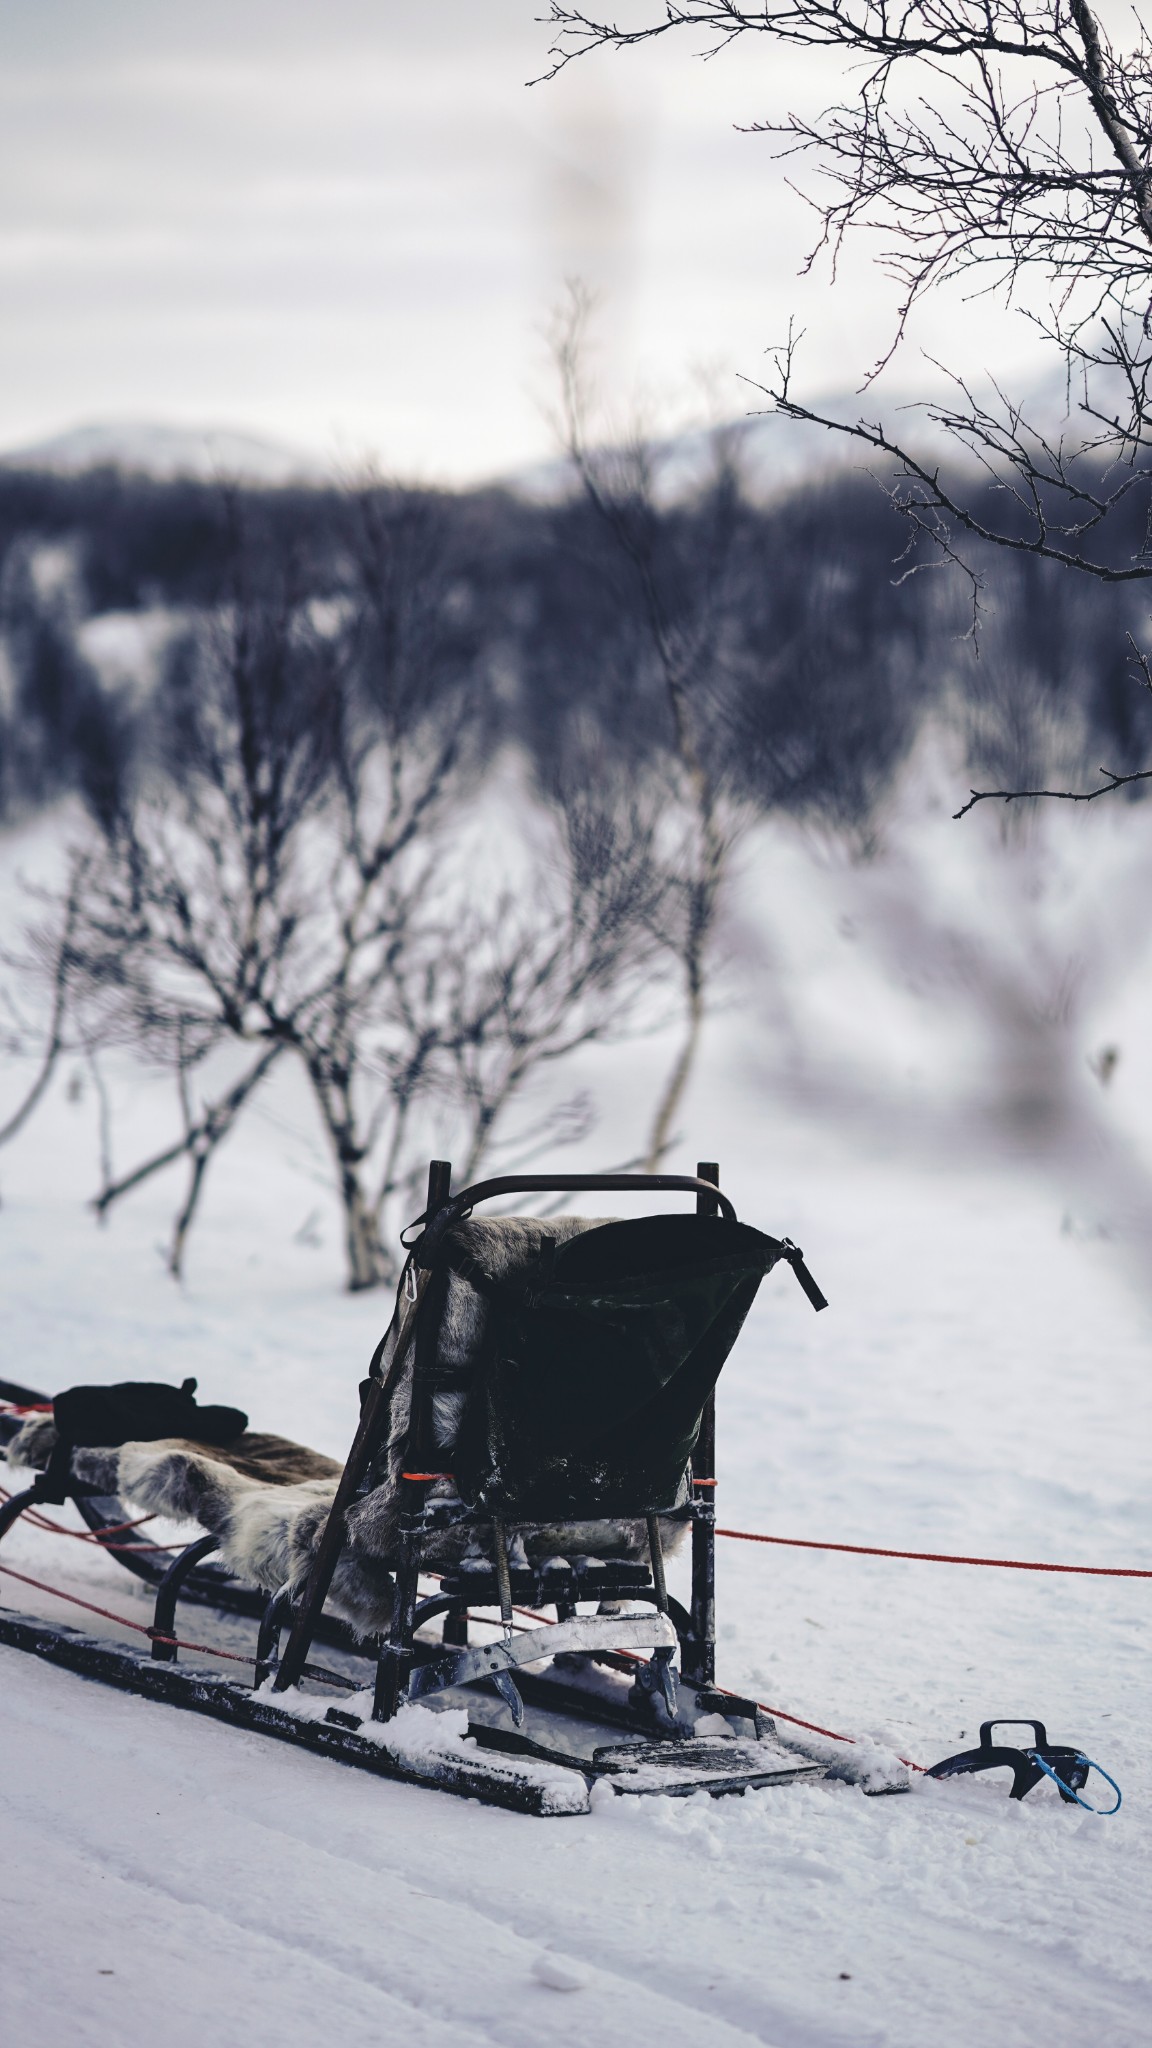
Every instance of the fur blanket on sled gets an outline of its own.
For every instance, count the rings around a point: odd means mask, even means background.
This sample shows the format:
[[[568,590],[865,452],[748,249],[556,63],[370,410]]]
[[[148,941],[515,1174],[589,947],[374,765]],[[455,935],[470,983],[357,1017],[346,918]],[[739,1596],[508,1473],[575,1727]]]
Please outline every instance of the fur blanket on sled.
[[[174,1439],[73,1452],[74,1476],[125,1502],[133,1511],[195,1524],[219,1538],[219,1561],[241,1579],[271,1592],[302,1588],[323,1530],[342,1468],[330,1458],[279,1437],[247,1431],[221,1447]],[[390,1622],[400,1483],[410,1413],[412,1348],[391,1403],[388,1433],[365,1490],[346,1515],[347,1540],[326,1605],[363,1635],[376,1633]],[[545,1236],[560,1242],[597,1224],[601,1219],[557,1218],[547,1220],[509,1218],[462,1222],[452,1234],[452,1244],[492,1280],[509,1279],[536,1262]],[[515,1534],[532,1564],[560,1555],[639,1558],[647,1553],[643,1522],[622,1521],[517,1526]],[[436,1362],[446,1379],[462,1382],[481,1353],[489,1311],[486,1296],[453,1271],[449,1276]],[[7,1447],[9,1463],[44,1469],[57,1439],[51,1416],[31,1416]],[[488,1530],[436,1532],[424,1552],[429,1569],[446,1569],[467,1554],[487,1555]],[[459,1387],[434,1397],[434,1427],[438,1454],[448,1466],[467,1391]],[[661,1520],[666,1549],[672,1550],[684,1539],[685,1523]],[[453,1493],[449,1481],[431,1488],[433,1496]],[[387,1373],[391,1346],[382,1359]]]

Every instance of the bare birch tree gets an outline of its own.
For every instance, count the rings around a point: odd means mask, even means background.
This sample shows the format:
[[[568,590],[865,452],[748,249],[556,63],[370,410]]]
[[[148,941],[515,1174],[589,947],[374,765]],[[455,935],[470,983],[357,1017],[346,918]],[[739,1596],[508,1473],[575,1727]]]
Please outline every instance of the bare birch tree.
[[[163,693],[164,752],[105,823],[83,873],[72,953],[75,977],[108,1039],[123,1039],[177,1070],[184,1092],[184,1137],[101,1193],[103,1209],[162,1165],[186,1155],[191,1178],[171,1248],[177,1271],[211,1156],[277,1058],[286,1054],[303,1068],[331,1157],[342,1210],[349,1286],[363,1289],[394,1274],[386,1226],[398,1204],[410,1215],[434,1133],[463,1126],[464,1151],[475,1165],[532,1070],[613,1029],[638,986],[653,918],[650,850],[642,830],[600,819],[592,859],[578,819],[561,809],[553,835],[555,864],[515,901],[473,873],[462,842],[484,728],[483,701],[433,506],[374,491],[354,506],[355,588],[347,604],[318,616],[287,579],[277,591],[237,588],[232,603],[173,651]],[[248,1051],[249,1065],[228,1091],[197,1109],[187,1077],[225,1045]]]

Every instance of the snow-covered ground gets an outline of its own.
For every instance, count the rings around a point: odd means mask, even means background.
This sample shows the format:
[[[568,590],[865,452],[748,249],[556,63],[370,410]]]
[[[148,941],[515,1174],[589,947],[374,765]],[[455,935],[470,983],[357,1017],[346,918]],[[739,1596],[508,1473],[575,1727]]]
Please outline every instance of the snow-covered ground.
[[[806,1784],[720,1802],[596,1799],[587,1818],[537,1821],[376,1780],[0,1652],[1,2036],[22,2048],[192,2048],[192,2043],[509,2044],[661,2041],[810,2048],[1143,2048],[1150,2036],[1149,1582],[1019,1574],[726,1543],[720,1553],[721,1679],[791,1713],[881,1740],[922,1763],[973,1742],[982,1717],[1033,1714],[1107,1765],[1125,1790],[1122,1813],[1107,1821],[1064,1807],[1047,1787],[1012,1805],[1000,1779],[915,1784],[911,1797],[875,1800],[839,1783]],[[1002,849],[991,823],[955,828],[930,804],[915,811],[890,859],[864,869],[782,837],[750,849],[727,1008],[714,1022],[676,1165],[716,1156],[742,1216],[801,1242],[832,1306],[817,1319],[785,1272],[768,1282],[720,1386],[720,1522],[793,1537],[1149,1568],[1152,1288],[1144,1290],[1145,1161],[1152,1162],[1152,972],[1129,931],[1147,830],[1143,811],[1057,823],[1031,848]],[[289,1077],[229,1144],[177,1289],[161,1262],[176,1187],[154,1182],[99,1231],[83,1205],[96,1179],[95,1102],[67,1070],[37,1117],[0,1159],[3,1375],[51,1390],[77,1380],[199,1375],[202,1399],[241,1401],[254,1421],[342,1455],[385,1301],[340,1294],[339,1243],[323,1153]],[[69,1574],[92,1598],[135,1615],[143,1606],[111,1560],[22,1528],[5,1541],[4,1560],[33,1576]],[[657,1051],[645,1043],[602,1053],[585,1074],[605,1102],[598,1143],[621,1156]],[[118,1164],[136,1157],[172,1110],[155,1080],[112,1069]],[[1087,1065],[1106,1043],[1121,1049],[1107,1090]],[[43,831],[9,847],[5,871],[45,850]],[[50,1603],[8,1582],[0,1601],[49,1612]],[[0,1113],[21,1085],[13,1066],[0,1076]]]

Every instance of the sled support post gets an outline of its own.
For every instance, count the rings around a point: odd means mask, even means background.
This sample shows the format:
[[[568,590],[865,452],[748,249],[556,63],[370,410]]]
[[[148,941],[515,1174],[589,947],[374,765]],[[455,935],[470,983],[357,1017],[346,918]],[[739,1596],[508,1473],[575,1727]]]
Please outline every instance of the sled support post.
[[[467,1610],[451,1610],[445,1614],[442,1636],[443,1643],[447,1646],[467,1648],[469,1644],[469,1619]]]
[[[709,1394],[703,1411],[699,1435],[692,1462],[693,1523],[692,1538],[691,1639],[684,1652],[684,1677],[697,1684],[710,1685],[715,1682],[715,1392]],[[719,1164],[713,1160],[698,1162],[695,1176],[719,1190]],[[696,1198],[697,1215],[717,1215],[720,1206],[717,1197],[700,1190]]]
[[[412,1641],[415,1627],[427,1481],[419,1478],[400,1479],[400,1560],[396,1573],[392,1624],[387,1638],[381,1642],[374,1695],[373,1720],[391,1720],[406,1694],[413,1661]],[[425,1472],[434,1458],[426,1377],[434,1358],[445,1287],[443,1275],[435,1275],[430,1283],[436,1294],[416,1333],[409,1429],[405,1455],[405,1471]],[[426,1209],[427,1225],[451,1199],[451,1162],[434,1160],[429,1164]]]
[[[277,1667],[281,1632],[285,1622],[291,1615],[291,1599],[289,1589],[283,1587],[277,1592],[269,1595],[260,1622],[258,1635],[253,1686],[256,1692],[273,1676]]]
[[[184,1582],[197,1564],[219,1548],[219,1538],[210,1534],[197,1539],[180,1553],[165,1571],[158,1587],[153,1616],[151,1653],[153,1661],[175,1663],[179,1657],[176,1642],[157,1639],[174,1637],[177,1601]]]
[[[0,1505],[0,1538],[2,1538],[25,1510],[32,1507],[43,1498],[43,1492],[38,1483],[34,1482],[29,1487],[11,1496],[7,1502]]]

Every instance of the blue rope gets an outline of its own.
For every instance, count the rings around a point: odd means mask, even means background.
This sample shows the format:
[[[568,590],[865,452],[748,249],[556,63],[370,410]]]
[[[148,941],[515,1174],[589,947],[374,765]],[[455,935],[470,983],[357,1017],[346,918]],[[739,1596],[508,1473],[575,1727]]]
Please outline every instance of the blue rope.
[[[1119,1811],[1122,1803],[1122,1794],[1116,1782],[1102,1767],[1082,1754],[1077,1756],[1076,1761],[1097,1772],[1116,1793],[1115,1804],[1109,1808],[1098,1808],[1091,1805],[1061,1779],[1058,1773],[1039,1753],[1032,1751],[1030,1755],[1032,1760],[1058,1787],[1063,1794],[1075,1801],[1078,1806],[1091,1813],[1107,1817]]]

